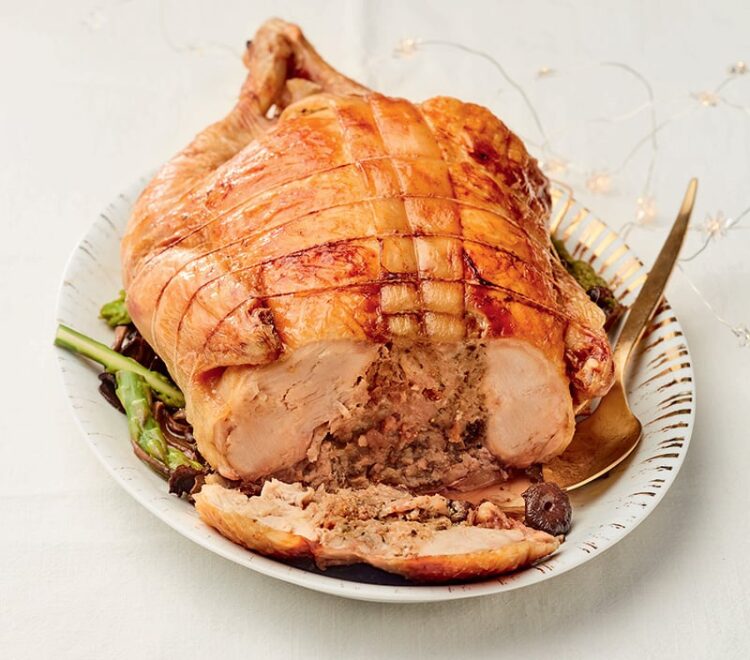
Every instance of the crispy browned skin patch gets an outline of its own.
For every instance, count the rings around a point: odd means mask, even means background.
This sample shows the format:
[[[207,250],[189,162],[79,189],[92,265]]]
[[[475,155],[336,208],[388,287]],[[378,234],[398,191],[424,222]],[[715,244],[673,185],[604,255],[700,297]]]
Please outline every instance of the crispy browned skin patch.
[[[370,558],[369,563],[383,570],[399,574],[416,582],[444,582],[469,580],[511,572],[531,565],[540,559],[554,552],[559,546],[559,541],[550,536],[548,539],[538,539],[518,542],[513,545],[499,549],[463,554],[421,557],[395,558]]]

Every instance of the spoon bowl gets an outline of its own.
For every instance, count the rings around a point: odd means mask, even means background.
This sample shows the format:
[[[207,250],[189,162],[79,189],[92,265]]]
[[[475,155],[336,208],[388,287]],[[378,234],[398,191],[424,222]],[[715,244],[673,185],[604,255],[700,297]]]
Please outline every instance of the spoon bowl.
[[[685,238],[697,191],[697,181],[694,177],[689,184],[676,220],[640,292],[627,316],[613,353],[615,380],[611,390],[603,397],[594,413],[578,424],[572,441],[563,453],[544,466],[544,478],[570,491],[580,487],[604,475],[628,457],[638,445],[642,434],[642,425],[630,409],[625,391],[626,370],[633,351],[660,302]]]

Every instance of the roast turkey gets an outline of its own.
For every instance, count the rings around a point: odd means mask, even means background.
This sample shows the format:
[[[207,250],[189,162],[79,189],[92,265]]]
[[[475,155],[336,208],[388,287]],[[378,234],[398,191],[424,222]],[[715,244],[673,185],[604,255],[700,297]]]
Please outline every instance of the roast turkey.
[[[138,199],[122,243],[122,266],[130,314],[138,329],[163,359],[187,400],[187,411],[200,451],[222,479],[196,498],[201,516],[231,538],[261,552],[274,552],[273,535],[282,531],[305,541],[295,546],[330,563],[330,548],[339,547],[336,561],[372,561],[386,567],[459,539],[474,539],[465,519],[456,534],[419,550],[391,535],[388,551],[333,540],[319,523],[333,501],[365,497],[393,499],[393,489],[419,497],[447,492],[470,492],[504,482],[510,475],[558,455],[572,439],[575,407],[607,391],[613,377],[603,315],[561,265],[551,249],[547,225],[550,209],[548,182],[518,137],[486,108],[440,96],[419,104],[378,94],[339,74],[323,61],[295,26],[273,19],[262,26],[246,50],[247,77],[235,107],[162,168]],[[514,561],[481,563],[472,542],[455,543],[455,552],[467,559],[458,573],[449,561],[441,578],[502,571],[532,561],[557,547],[553,538],[506,520],[513,533],[481,534],[480,551],[512,545]],[[270,514],[273,525],[258,522],[281,487],[305,515],[300,532],[291,509]],[[222,492],[230,482],[245,492]]]

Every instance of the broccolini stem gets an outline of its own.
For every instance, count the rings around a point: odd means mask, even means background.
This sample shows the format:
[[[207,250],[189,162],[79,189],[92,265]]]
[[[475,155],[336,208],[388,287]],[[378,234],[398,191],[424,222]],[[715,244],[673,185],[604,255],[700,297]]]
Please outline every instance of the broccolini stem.
[[[204,471],[204,467],[196,461],[189,458],[186,454],[174,447],[168,445],[167,450],[167,461],[166,463],[171,473],[179,466],[184,465],[200,471]]]
[[[120,354],[103,344],[61,324],[57,329],[54,342],[56,346],[72,351],[99,363],[108,371],[112,373],[123,371],[130,372],[142,377],[158,398],[168,405],[179,408],[185,406],[185,400],[181,391],[167,378],[159,373],[148,369],[134,360]]]
[[[202,470],[202,466],[180,451],[168,445],[158,422],[152,414],[151,391],[144,378],[130,371],[117,371],[115,375],[117,382],[116,393],[125,410],[128,421],[129,432],[133,442],[149,456],[165,465],[171,474],[179,465],[186,465],[198,470]]]
[[[166,464],[167,450],[167,444],[159,426],[151,413],[151,395],[148,387],[142,377],[130,371],[117,371],[115,375],[117,383],[116,393],[126,412],[131,439],[145,452],[162,463]]]

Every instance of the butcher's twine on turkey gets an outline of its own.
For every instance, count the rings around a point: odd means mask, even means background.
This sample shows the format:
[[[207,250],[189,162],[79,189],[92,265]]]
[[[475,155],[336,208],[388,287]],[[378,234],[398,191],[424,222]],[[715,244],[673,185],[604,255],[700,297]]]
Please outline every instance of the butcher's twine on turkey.
[[[314,557],[321,565],[362,561],[421,580],[445,580],[494,574],[524,566],[555,550],[560,540],[515,521],[489,502],[471,506],[457,517],[455,493],[479,493],[561,453],[573,436],[575,407],[606,392],[612,382],[612,362],[602,314],[552,254],[547,225],[550,203],[545,177],[518,137],[485,108],[441,96],[419,104],[378,94],[340,75],[323,61],[294,25],[273,19],[262,26],[246,50],[249,73],[235,108],[162,168],[140,196],[121,247],[129,312],[138,329],[163,359],[183,392],[199,449],[218,475],[195,499],[202,519],[236,542],[269,555]]]

